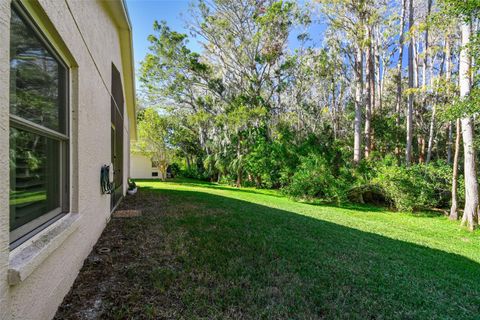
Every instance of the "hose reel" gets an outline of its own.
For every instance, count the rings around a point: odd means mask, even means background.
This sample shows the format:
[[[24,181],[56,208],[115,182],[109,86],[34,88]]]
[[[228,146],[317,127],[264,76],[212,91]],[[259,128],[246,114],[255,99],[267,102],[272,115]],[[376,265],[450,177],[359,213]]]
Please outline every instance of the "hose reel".
[[[101,167],[100,180],[101,190],[102,194],[109,194],[113,193],[114,189],[113,174],[113,164],[109,164],[111,165],[104,165]]]

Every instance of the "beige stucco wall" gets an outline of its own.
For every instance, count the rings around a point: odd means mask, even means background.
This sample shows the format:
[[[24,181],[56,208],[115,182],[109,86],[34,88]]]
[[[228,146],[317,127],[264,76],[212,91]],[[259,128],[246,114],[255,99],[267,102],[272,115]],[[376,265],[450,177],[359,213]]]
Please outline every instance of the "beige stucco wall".
[[[151,160],[143,155],[135,154],[131,154],[130,159],[130,170],[131,178],[136,179],[153,179],[157,178],[157,179],[161,178],[161,174],[157,168],[152,168]],[[153,177],[151,172],[158,172],[158,177]]]
[[[51,319],[71,286],[86,257],[99,237],[110,215],[110,196],[100,194],[99,175],[101,166],[111,162],[110,114],[111,62],[113,62],[123,77],[122,58],[119,41],[119,31],[102,3],[92,0],[61,0],[39,0],[41,11],[54,27],[60,38],[50,40],[62,42],[67,50],[66,55],[74,59],[70,63],[71,113],[71,180],[71,210],[79,214],[79,227],[70,235],[24,280],[12,286],[8,285],[7,274],[9,260],[16,251],[10,252],[8,224],[9,215],[8,192],[9,188],[8,139],[8,86],[9,54],[8,50],[9,34],[10,0],[0,0],[0,84],[0,174],[3,178],[0,183],[0,319]],[[124,187],[129,175],[129,130],[131,126],[125,109],[124,140]],[[127,76],[132,77],[131,70],[127,70]]]

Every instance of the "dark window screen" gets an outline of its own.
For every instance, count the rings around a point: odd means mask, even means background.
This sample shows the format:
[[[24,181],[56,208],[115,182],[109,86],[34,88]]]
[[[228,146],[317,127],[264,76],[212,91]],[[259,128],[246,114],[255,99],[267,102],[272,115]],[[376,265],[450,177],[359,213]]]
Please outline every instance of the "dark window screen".
[[[116,205],[123,195],[123,149],[124,127],[124,116],[123,112],[124,106],[123,90],[120,73],[113,63],[112,66],[112,75],[111,92],[112,96],[111,101],[111,113],[112,129],[111,133],[112,145],[112,159],[111,159],[114,169],[114,180],[115,190],[112,196],[112,203],[111,201],[112,208]]]

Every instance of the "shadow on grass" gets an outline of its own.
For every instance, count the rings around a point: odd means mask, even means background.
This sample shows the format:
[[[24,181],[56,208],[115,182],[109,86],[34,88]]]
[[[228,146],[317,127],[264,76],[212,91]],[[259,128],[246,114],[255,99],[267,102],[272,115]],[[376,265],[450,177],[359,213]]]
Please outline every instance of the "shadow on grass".
[[[268,189],[260,189],[257,191],[252,188],[242,188],[244,187],[238,188],[233,186],[229,186],[216,183],[197,180],[185,178],[176,178],[166,182],[180,183],[185,186],[197,187],[217,189],[218,190],[223,190],[232,191],[232,190],[244,193],[256,194],[269,196],[276,197],[283,197],[283,195],[277,194]],[[275,190],[278,191],[280,190]]]
[[[262,191],[257,191],[251,188],[248,189],[225,186],[221,184],[180,177],[181,178],[168,179],[161,182],[168,183],[180,184],[184,186],[207,188],[212,189],[239,192],[281,198],[288,197],[281,194],[276,194],[270,190],[266,189]],[[333,207],[345,209],[369,212],[375,212],[392,211],[385,207],[365,204],[345,203],[340,204],[318,200],[300,200],[291,198],[293,200],[305,204],[323,207]],[[134,179],[138,182],[146,182],[159,181],[161,180],[145,179]],[[280,192],[280,190],[276,190],[274,191]]]
[[[367,212],[383,212],[387,211],[393,213],[399,213],[390,207],[376,204],[363,204],[347,202],[342,203],[328,202],[320,200],[300,200],[291,198],[291,199],[300,203],[323,207],[330,207]],[[164,181],[180,184],[187,186],[207,188],[230,191],[241,192],[270,196],[280,198],[286,197],[285,195],[279,194],[275,194],[270,190],[266,189],[262,191],[257,191],[249,189],[230,187],[215,183],[180,177],[173,179]],[[434,217],[446,216],[445,212],[439,209],[435,210],[424,209],[418,211],[402,213],[417,217]],[[280,189],[275,191],[280,192]]]
[[[128,220],[112,219],[95,247],[112,246],[111,240],[122,236],[122,246],[115,246],[109,259],[87,261],[72,290],[57,314],[57,318],[69,318],[86,310],[98,300],[102,301],[101,318],[223,318],[257,319],[262,318],[287,319],[475,319],[480,313],[480,264],[465,257],[398,240],[273,208],[248,202],[197,191],[155,189],[143,187],[137,195],[125,199],[122,207],[143,209],[143,217]],[[97,289],[106,269],[111,268],[114,281],[102,283],[103,293]],[[94,296],[93,302],[78,300],[79,296]],[[152,206],[154,197],[160,199]]]

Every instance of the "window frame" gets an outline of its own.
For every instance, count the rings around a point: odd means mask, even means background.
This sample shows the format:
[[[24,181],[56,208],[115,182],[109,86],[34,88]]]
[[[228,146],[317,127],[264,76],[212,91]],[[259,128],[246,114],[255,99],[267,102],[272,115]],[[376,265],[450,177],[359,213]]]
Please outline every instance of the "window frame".
[[[60,119],[65,127],[65,134],[54,130],[18,116],[9,112],[9,128],[13,128],[58,141],[59,147],[59,188],[60,192],[59,197],[59,206],[53,210],[49,211],[21,226],[9,232],[10,249],[12,250],[47,227],[51,224],[67,214],[70,210],[70,156],[71,138],[70,107],[70,68],[61,57],[53,46],[49,41],[47,36],[22,4],[16,1],[12,1],[10,10],[18,15],[26,27],[30,29],[40,43],[45,46],[47,51],[64,70],[64,74],[60,76],[59,71],[59,90],[63,90],[63,109],[64,119]]]

